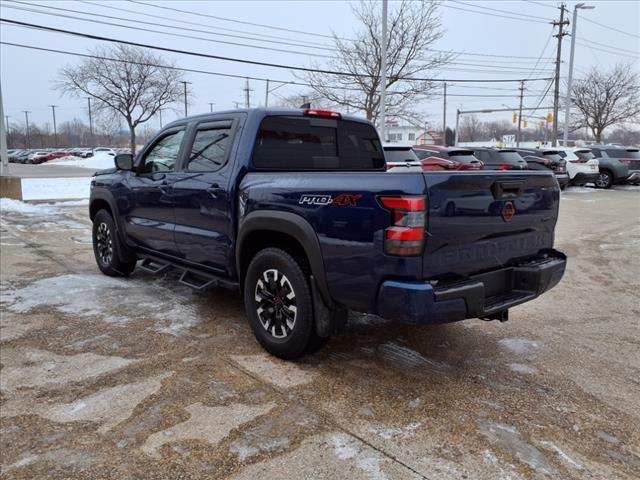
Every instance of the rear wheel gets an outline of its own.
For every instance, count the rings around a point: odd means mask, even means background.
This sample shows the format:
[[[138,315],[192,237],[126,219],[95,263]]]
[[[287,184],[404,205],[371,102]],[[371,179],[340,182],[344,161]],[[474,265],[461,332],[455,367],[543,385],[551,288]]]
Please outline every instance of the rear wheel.
[[[244,302],[250,325],[257,340],[270,354],[285,359],[295,359],[310,349],[317,347],[314,322],[312,298],[308,280],[299,263],[289,253],[277,248],[268,248],[259,252],[252,260],[247,270],[244,282]]]
[[[601,170],[595,182],[595,186],[598,188],[602,188],[607,189],[612,187],[613,181],[613,176],[610,171],[605,170]]]
[[[93,230],[92,235],[94,255],[98,266],[102,273],[109,276],[127,276],[135,269],[136,263],[136,259],[128,259],[124,257],[124,248],[121,244],[118,237],[113,219],[107,210],[99,210],[95,216],[93,222]]]

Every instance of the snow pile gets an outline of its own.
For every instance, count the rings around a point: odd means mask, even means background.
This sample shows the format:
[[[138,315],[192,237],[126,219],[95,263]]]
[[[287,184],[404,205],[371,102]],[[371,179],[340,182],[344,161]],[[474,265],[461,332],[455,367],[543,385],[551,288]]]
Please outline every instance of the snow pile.
[[[0,210],[3,214],[7,212],[11,212],[30,215],[37,214],[46,215],[54,212],[54,209],[49,205],[34,205],[25,203],[21,201],[8,198],[0,198]]]
[[[105,152],[98,152],[93,156],[88,158],[70,157],[65,157],[47,162],[46,165],[63,165],[80,167],[81,168],[94,169],[98,170],[102,169],[115,168],[114,157],[115,156],[109,155]]]

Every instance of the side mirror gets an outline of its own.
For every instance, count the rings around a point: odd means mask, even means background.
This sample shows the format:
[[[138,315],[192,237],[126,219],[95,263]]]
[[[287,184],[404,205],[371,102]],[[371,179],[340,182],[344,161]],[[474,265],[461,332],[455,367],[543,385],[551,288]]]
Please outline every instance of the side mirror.
[[[117,154],[114,159],[115,165],[118,170],[133,170],[133,154]]]

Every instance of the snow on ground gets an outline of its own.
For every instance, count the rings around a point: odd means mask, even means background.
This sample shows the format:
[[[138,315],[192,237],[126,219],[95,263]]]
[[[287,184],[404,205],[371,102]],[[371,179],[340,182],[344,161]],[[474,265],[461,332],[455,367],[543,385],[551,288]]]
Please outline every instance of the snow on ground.
[[[90,177],[71,177],[67,178],[21,178],[22,196],[23,200],[55,200],[78,199],[84,199],[89,198],[90,192]]]
[[[45,165],[61,165],[74,166],[82,168],[95,169],[106,169],[115,167],[114,161],[114,157],[104,152],[98,152],[92,157],[86,158],[72,157],[74,156],[65,157],[47,162]]]
[[[12,212],[26,214],[36,214],[43,215],[55,212],[55,208],[58,207],[87,206],[89,203],[88,199],[73,201],[68,201],[43,204],[31,204],[8,198],[0,198],[0,210],[3,212]]]

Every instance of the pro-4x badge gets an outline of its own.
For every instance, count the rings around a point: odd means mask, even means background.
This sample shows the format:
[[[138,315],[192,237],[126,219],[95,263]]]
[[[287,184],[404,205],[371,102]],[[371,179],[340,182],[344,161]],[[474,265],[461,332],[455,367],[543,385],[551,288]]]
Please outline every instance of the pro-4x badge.
[[[364,195],[358,194],[350,194],[344,193],[333,197],[330,195],[302,195],[298,203],[302,205],[316,205],[321,206],[330,205],[356,207],[358,200]]]

